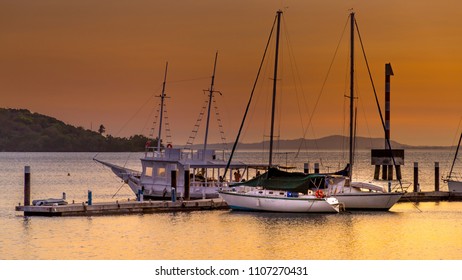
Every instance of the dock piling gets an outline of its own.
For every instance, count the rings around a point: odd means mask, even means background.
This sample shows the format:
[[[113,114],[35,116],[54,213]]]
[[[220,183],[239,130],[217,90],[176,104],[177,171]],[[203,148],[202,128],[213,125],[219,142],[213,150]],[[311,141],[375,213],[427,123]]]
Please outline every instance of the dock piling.
[[[190,200],[190,167],[189,165],[185,165],[184,176],[184,200]]]
[[[88,205],[92,205],[92,191],[90,190],[88,190],[88,199],[87,203]]]
[[[304,173],[307,174],[309,173],[309,168],[310,170],[309,164],[310,166],[309,162],[305,163],[304,164]]]
[[[31,180],[30,173],[30,166],[25,166],[24,173],[24,206],[30,206],[30,199],[31,189],[30,178]]]
[[[388,166],[386,165],[382,165],[382,180],[387,180],[388,168]]]
[[[419,190],[419,186],[418,169],[418,162],[414,162],[414,192],[418,192]]]
[[[439,162],[435,162],[435,191],[438,192],[439,190],[440,177],[439,172]]]
[[[176,196],[177,178],[177,170],[171,170],[171,200],[172,202],[176,202]]]
[[[397,165],[396,168],[396,174],[397,180],[401,180],[402,178],[401,170],[401,166],[399,165]]]
[[[380,165],[375,165],[374,176],[374,180],[379,180],[380,170]]]
[[[319,163],[315,163],[314,166],[314,172],[315,174],[319,174]]]

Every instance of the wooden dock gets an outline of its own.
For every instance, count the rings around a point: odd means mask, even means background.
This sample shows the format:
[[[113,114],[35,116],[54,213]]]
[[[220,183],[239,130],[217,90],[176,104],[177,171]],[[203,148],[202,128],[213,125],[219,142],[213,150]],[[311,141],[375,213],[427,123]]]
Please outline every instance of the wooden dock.
[[[107,202],[95,203],[91,205],[84,203],[50,206],[17,206],[14,210],[24,212],[24,216],[85,216],[108,215],[139,214],[148,213],[171,212],[183,212],[213,210],[226,210],[230,208],[222,198],[215,199],[209,199],[182,201],[180,200],[175,202],[169,201],[148,201],[138,202],[140,201]],[[420,202],[443,201],[462,201],[462,193],[446,192],[442,191],[434,192],[414,192],[406,193],[398,202]]]
[[[141,202],[137,201],[112,202],[96,203],[89,205],[85,203],[50,206],[16,206],[15,210],[24,212],[24,216],[84,216],[107,215],[134,214],[146,213],[167,212],[217,210],[229,209],[226,203],[222,199],[218,198],[216,199],[209,199],[185,201],[178,201],[174,202],[170,201],[145,201]]]
[[[462,193],[460,192],[437,191],[433,191],[429,192],[413,192],[405,193],[401,199],[400,198],[399,202],[412,202],[445,201],[462,201]]]

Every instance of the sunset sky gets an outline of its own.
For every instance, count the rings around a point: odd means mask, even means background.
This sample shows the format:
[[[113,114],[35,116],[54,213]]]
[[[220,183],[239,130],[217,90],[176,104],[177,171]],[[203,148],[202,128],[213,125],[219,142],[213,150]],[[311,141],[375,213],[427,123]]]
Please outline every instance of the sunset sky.
[[[183,146],[190,135],[205,99],[203,90],[209,88],[215,52],[219,51],[215,87],[221,94],[216,96],[227,140],[233,141],[241,120],[277,9],[284,10],[282,50],[277,132],[281,139],[303,138],[303,129],[312,118],[311,126],[305,136],[311,138],[345,133],[348,86],[348,28],[344,30],[351,8],[355,13],[381,105],[384,101],[384,65],[391,62],[395,75],[391,80],[391,136],[393,140],[412,145],[453,145],[462,113],[462,2],[455,0],[436,1],[422,0],[399,1],[395,0],[356,1],[350,0],[188,0],[182,1],[130,0],[85,0],[73,1],[51,0],[0,0],[0,108],[23,108],[60,119],[69,124],[95,130],[103,123],[108,133],[114,136],[148,134],[155,114],[164,74],[165,62],[169,63],[166,89],[169,121],[174,144]],[[360,47],[356,41],[358,108],[358,134],[367,137],[383,137],[382,131]],[[260,106],[254,106],[242,141],[247,142],[262,141],[269,132],[268,109],[264,109],[271,94],[272,61],[267,63],[255,98]],[[212,121],[211,142],[220,141],[217,126]],[[339,49],[323,90],[323,84],[338,44]],[[195,143],[200,143],[204,133],[202,128]],[[311,117],[317,98],[321,94],[319,103]],[[271,47],[269,58],[275,56]]]

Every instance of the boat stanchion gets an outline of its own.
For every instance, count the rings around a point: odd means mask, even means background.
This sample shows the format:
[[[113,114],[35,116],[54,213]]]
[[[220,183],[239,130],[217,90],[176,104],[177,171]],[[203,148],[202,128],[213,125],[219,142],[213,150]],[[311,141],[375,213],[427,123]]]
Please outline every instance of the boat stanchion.
[[[31,181],[30,172],[30,166],[25,166],[24,171],[24,206],[30,206],[30,200],[31,188],[30,179]]]
[[[87,203],[88,205],[92,205],[92,191],[90,190],[88,190],[88,199]]]
[[[184,170],[184,200],[190,200],[190,167],[189,165],[185,165]]]
[[[439,169],[439,162],[435,162],[435,191],[438,192],[439,190],[440,179],[439,172],[440,174]]]
[[[177,170],[171,170],[171,200],[172,202],[176,202],[176,196],[177,178]]]
[[[419,190],[419,186],[418,169],[418,162],[414,162],[414,187],[413,191],[416,192],[420,191]]]

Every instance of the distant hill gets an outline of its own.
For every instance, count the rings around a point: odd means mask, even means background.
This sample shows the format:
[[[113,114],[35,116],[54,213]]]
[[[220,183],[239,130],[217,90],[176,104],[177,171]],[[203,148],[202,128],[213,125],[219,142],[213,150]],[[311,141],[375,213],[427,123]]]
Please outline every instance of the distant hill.
[[[54,118],[36,113],[23,109],[6,109],[0,108],[0,151],[7,152],[108,152],[131,151],[143,151],[147,138],[141,135],[136,135],[129,138],[122,138],[109,136],[104,136],[97,132],[85,129],[81,127],[75,127],[67,124]]]
[[[283,150],[298,150],[300,146],[302,150],[337,150],[348,149],[349,145],[349,138],[344,136],[336,135],[332,136],[329,136],[317,139],[305,139],[281,140],[277,141],[276,148]],[[356,138],[356,149],[363,149],[367,150],[374,149],[382,149],[386,146],[383,138],[376,138],[356,137]],[[247,143],[239,143],[238,147],[241,150],[261,150],[262,147],[269,148],[269,141],[263,141],[265,142]],[[430,148],[435,149],[444,149],[449,147],[429,146],[413,146],[400,143],[395,141],[391,141],[392,148],[397,149],[426,149]],[[212,144],[207,147],[209,148],[214,149],[223,149],[223,144]],[[196,145],[192,147],[196,149],[201,149],[202,145]],[[232,147],[233,143],[227,143],[228,150]]]
[[[24,109],[6,109],[0,108],[0,152],[135,152],[144,151],[145,144],[148,139],[142,135],[137,135],[126,138],[114,137],[110,135],[105,136],[97,132],[66,124],[60,120]],[[315,139],[307,139],[279,140],[275,147],[284,150],[297,150],[302,142],[301,150],[330,150],[347,149],[349,144],[347,137],[336,135]],[[356,149],[384,148],[384,138],[376,138],[356,137]],[[239,150],[258,150],[269,147],[269,141],[253,143],[239,143]],[[410,149],[431,148],[436,149],[449,147],[432,147],[412,146],[392,141],[392,147],[400,149]],[[223,144],[208,144],[209,149],[223,149]],[[197,144],[191,148],[195,149],[203,149],[202,145]],[[233,143],[227,143],[228,150],[232,147]],[[155,140],[152,145],[157,145]]]

